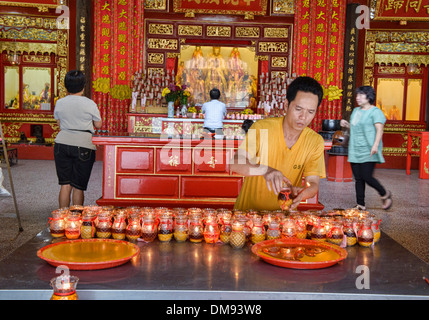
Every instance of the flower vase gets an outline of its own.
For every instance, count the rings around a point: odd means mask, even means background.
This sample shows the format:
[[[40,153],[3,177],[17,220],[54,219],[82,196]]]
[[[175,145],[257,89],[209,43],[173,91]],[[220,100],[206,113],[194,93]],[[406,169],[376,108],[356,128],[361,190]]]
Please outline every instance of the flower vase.
[[[182,117],[186,118],[187,116],[187,107],[186,105],[182,105],[181,112]]]
[[[169,101],[168,104],[168,118],[174,118],[174,101]]]

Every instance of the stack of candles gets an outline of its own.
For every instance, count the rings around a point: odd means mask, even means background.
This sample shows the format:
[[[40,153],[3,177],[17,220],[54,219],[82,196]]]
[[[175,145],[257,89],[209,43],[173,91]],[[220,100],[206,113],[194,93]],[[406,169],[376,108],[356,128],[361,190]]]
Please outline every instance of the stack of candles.
[[[175,79],[174,71],[170,74],[165,75],[162,71],[154,71],[150,68],[148,72],[145,70],[135,73],[132,87],[133,95],[132,93],[133,100],[131,105],[130,112],[134,112],[139,111],[137,108],[137,101],[140,100],[140,104],[143,112],[146,106],[154,106],[154,107],[162,105],[162,92],[164,88],[168,87],[170,83],[174,83],[174,77]]]
[[[260,100],[257,109],[257,113],[261,114],[277,116],[283,116],[287,102],[286,98],[287,90],[288,85],[296,78],[296,74],[292,74],[291,78],[287,73],[283,75],[272,74],[271,79],[268,73],[262,73],[259,79],[259,92]]]

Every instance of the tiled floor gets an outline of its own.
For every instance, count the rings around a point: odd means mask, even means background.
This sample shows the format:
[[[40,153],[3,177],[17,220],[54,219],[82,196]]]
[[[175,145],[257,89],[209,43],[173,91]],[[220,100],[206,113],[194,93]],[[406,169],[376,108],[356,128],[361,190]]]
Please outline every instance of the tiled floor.
[[[1,223],[0,242],[0,260],[33,237],[46,227],[51,212],[58,207],[57,200],[59,188],[57,181],[54,162],[43,160],[20,160],[18,164],[12,167],[12,175],[17,197],[19,214],[21,218],[24,232],[19,233],[15,209],[12,198],[0,198],[0,219]],[[417,171],[412,171],[410,176],[406,175],[405,170],[377,169],[375,175],[386,188],[392,191],[394,202],[393,207],[388,211],[381,210],[381,201],[376,191],[368,187],[366,193],[366,204],[369,211],[382,219],[381,227],[384,232],[429,264],[429,240],[428,236],[429,228],[429,180],[419,180]],[[354,182],[342,183],[330,182],[325,179],[320,184],[319,201],[324,204],[326,210],[337,208],[349,208],[355,206]],[[85,204],[93,204],[101,196],[102,184],[102,162],[96,162],[93,171],[86,196]],[[4,184],[10,192],[9,178],[7,169],[3,167],[3,171],[5,178]]]

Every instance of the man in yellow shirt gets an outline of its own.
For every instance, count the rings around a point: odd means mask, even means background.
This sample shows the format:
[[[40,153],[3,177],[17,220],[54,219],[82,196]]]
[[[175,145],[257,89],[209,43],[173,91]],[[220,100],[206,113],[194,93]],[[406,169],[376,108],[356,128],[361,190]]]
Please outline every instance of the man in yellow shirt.
[[[285,118],[269,118],[258,121],[253,124],[232,160],[231,169],[238,174],[245,176],[244,184],[235,204],[235,209],[274,210],[280,209],[277,197],[282,188],[289,187],[295,197],[289,209],[295,209],[301,201],[312,197],[318,193],[320,178],[325,178],[324,148],[324,140],[320,135],[307,127],[315,116],[323,98],[323,88],[317,81],[309,77],[299,77],[292,82],[288,88],[287,93],[288,104]],[[302,185],[303,176],[308,187],[303,190]]]

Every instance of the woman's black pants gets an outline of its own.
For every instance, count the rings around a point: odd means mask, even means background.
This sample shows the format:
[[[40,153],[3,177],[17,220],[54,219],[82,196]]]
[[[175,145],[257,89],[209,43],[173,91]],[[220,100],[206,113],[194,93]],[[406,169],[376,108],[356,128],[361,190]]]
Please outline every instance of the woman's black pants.
[[[352,170],[355,181],[356,199],[358,204],[365,207],[365,185],[367,184],[378,192],[380,196],[385,196],[386,192],[385,188],[381,185],[379,181],[373,177],[374,168],[376,163],[374,162],[368,162],[364,163],[351,163]]]

